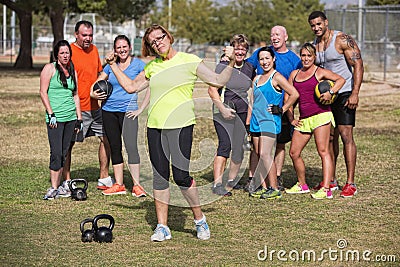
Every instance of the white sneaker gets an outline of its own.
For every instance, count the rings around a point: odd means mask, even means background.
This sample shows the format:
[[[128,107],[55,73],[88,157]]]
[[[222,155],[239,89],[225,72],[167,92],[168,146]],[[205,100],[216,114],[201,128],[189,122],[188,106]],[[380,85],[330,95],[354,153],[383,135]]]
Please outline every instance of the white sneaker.
[[[115,179],[110,176],[109,176],[105,178],[98,179],[98,182],[97,189],[104,190],[109,189],[107,188],[113,187],[111,186],[115,183]]]
[[[157,226],[152,236],[151,237],[151,241],[153,241],[162,242],[162,241],[171,239],[172,237],[169,227],[162,224],[157,224]]]
[[[65,181],[58,187],[59,197],[64,198],[70,197],[71,195],[71,191],[68,184],[71,182],[69,181]]]
[[[47,192],[43,198],[43,200],[53,200],[59,197],[59,193],[57,189],[55,189],[52,187],[50,187],[47,191]]]
[[[210,232],[208,224],[207,224],[205,215],[203,215],[203,219],[197,222],[195,219],[195,223],[197,234],[197,238],[201,240],[208,240],[210,237]]]

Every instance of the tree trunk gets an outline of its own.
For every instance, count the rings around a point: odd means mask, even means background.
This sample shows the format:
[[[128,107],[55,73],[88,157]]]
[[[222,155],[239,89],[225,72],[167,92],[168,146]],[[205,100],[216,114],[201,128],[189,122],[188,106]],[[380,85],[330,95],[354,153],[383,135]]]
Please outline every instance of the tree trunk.
[[[57,42],[64,39],[63,25],[64,23],[64,12],[63,7],[64,6],[60,5],[57,7],[51,8],[49,14],[51,22],[52,27],[52,31],[54,39],[53,42],[53,48]],[[52,55],[53,55],[53,51],[51,51],[51,55],[50,62],[54,61],[53,60]]]
[[[20,10],[20,11],[16,12],[18,16],[19,20],[19,24],[21,36],[21,40],[19,52],[14,67],[18,69],[26,69],[33,68],[32,51],[32,12],[28,12]]]

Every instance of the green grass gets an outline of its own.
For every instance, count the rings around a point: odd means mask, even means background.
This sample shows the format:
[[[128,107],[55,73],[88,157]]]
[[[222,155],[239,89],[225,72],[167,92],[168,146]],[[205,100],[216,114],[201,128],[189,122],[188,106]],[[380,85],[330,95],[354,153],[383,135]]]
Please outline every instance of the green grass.
[[[41,199],[49,185],[48,161],[49,151],[40,97],[31,92],[37,89],[36,79],[26,97],[21,93],[0,96],[5,105],[0,110],[1,153],[0,164],[0,228],[0,266],[219,266],[400,266],[400,240],[398,232],[400,225],[399,190],[400,186],[399,143],[400,124],[398,104],[400,96],[396,94],[361,98],[361,106],[357,114],[355,137],[358,148],[356,179],[359,189],[359,195],[352,199],[341,199],[336,191],[332,201],[314,201],[307,195],[284,195],[282,199],[275,201],[266,201],[250,198],[243,191],[234,191],[233,197],[220,199],[203,206],[213,236],[207,241],[197,241],[190,208],[170,206],[169,223],[174,238],[162,243],[150,243],[150,236],[157,222],[152,197],[137,199],[128,194],[124,196],[103,196],[96,188],[98,174],[97,151],[98,141],[93,137],[74,147],[72,177],[88,179],[88,201],[78,202],[68,199],[58,199],[54,201],[45,201]],[[349,244],[344,250],[372,251],[374,255],[396,255],[398,262],[392,263],[330,260],[327,254],[324,261],[279,261],[275,252],[273,260],[259,261],[257,255],[261,249],[292,251],[314,250],[319,257],[322,250],[337,249],[338,239],[345,239]],[[106,244],[81,242],[79,225],[82,220],[101,213],[111,214],[115,219],[114,242]],[[193,159],[211,159],[205,148],[215,137],[213,126],[208,119],[200,119],[195,128],[195,139],[193,149]],[[307,178],[310,186],[321,180],[321,164],[312,139],[303,154],[307,168]],[[140,137],[142,163],[141,178],[150,182],[151,175],[143,132]],[[212,179],[212,165],[192,174],[199,184],[208,186]],[[287,157],[283,175],[285,187],[295,184],[295,174],[289,157]],[[345,166],[341,155],[337,169],[340,185],[345,182]],[[124,179],[128,189],[133,185],[127,171]],[[18,76],[12,81],[18,87]],[[12,74],[8,73],[0,79],[9,78]],[[140,125],[144,126],[144,115]]]

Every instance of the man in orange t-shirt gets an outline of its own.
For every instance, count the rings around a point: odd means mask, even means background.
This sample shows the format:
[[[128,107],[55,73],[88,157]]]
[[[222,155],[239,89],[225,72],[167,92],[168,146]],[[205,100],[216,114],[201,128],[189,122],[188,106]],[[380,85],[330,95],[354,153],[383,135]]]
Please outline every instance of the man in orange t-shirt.
[[[72,61],[75,67],[77,73],[78,87],[83,123],[83,131],[75,137],[77,142],[83,142],[84,138],[91,136],[98,136],[100,140],[99,152],[100,174],[98,185],[98,189],[105,189],[112,186],[115,181],[109,175],[110,148],[109,143],[103,129],[101,110],[96,100],[90,97],[90,93],[91,87],[98,77],[98,75],[102,70],[102,66],[97,47],[92,44],[93,38],[93,26],[91,22],[87,21],[79,21],[75,26],[75,33],[76,41],[71,44],[72,52]],[[71,179],[70,173],[71,153],[74,141],[69,150],[66,160],[63,174],[66,181]]]

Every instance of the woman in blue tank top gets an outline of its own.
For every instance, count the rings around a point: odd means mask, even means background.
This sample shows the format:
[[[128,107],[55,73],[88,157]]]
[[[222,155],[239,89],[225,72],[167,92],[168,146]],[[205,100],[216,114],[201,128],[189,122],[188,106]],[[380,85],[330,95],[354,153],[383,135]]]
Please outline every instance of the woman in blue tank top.
[[[140,184],[140,158],[137,145],[138,129],[138,120],[137,116],[142,110],[142,106],[139,110],[137,103],[138,93],[127,93],[118,81],[111,69],[110,65],[106,65],[97,80],[108,80],[114,88],[110,96],[106,98],[105,93],[100,93],[93,91],[92,85],[91,96],[102,101],[102,116],[104,129],[111,148],[111,157],[115,178],[115,182],[110,188],[98,187],[98,189],[102,189],[104,195],[126,194],[126,190],[123,179],[124,160],[122,153],[122,136],[128,156],[128,166],[133,182],[132,195],[138,197],[142,197],[146,196],[145,190]],[[114,41],[114,50],[117,55],[117,59],[116,64],[129,78],[134,79],[144,69],[145,63],[139,59],[130,55],[131,45],[129,38],[124,35],[118,35]]]
[[[261,188],[250,195],[254,197],[265,199],[271,199],[280,198],[281,194],[277,187],[277,174],[274,160],[276,141],[276,136],[280,133],[282,113],[286,112],[295,102],[299,95],[295,88],[287,81],[285,77],[275,70],[276,62],[275,52],[269,47],[262,47],[258,53],[258,59],[264,72],[262,75],[256,76],[253,82],[253,92],[250,96],[249,106],[247,120],[247,124],[250,123],[250,131],[252,135],[255,152],[259,158],[259,162],[254,177],[260,176]],[[280,105],[283,101],[283,89],[288,96],[282,108]],[[266,178],[268,178],[269,185],[267,188],[267,183]]]

